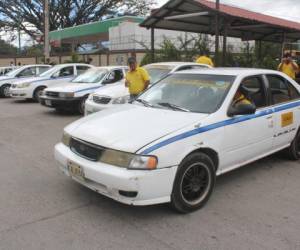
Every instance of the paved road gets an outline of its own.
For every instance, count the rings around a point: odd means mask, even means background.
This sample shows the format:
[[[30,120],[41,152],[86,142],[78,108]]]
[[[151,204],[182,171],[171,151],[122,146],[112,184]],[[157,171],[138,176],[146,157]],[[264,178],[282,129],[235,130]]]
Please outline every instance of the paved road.
[[[37,104],[26,102],[15,102],[9,99],[0,99],[0,249],[132,249],[202,249],[300,249],[300,163],[288,161],[277,155],[267,158],[218,178],[216,188],[210,201],[203,209],[189,215],[177,215],[165,205],[138,208],[122,205],[80,186],[61,174],[53,157],[53,146],[60,140],[63,127],[79,117],[70,115],[60,115]]]

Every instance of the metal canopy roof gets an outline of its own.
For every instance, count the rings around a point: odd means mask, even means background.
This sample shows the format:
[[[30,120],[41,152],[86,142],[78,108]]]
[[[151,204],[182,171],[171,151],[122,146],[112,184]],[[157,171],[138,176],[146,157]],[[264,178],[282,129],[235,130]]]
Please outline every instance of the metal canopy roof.
[[[222,4],[220,4],[220,9],[219,14],[221,19],[220,34],[224,35],[226,25],[227,27],[227,35],[230,37],[235,37],[240,38],[243,40],[257,40],[277,42],[300,40],[300,23],[290,21],[250,11],[243,9]],[[142,27],[160,29],[176,30],[190,32],[202,33],[214,35],[215,33],[215,15],[217,12],[215,8],[215,3],[207,0],[171,0],[159,9],[155,10],[141,25]],[[256,4],[254,0],[252,4]]]
[[[122,17],[114,18],[105,20],[76,26],[50,32],[49,37],[50,35],[50,41],[61,41],[64,43],[71,43],[75,41],[78,42],[96,42],[100,40],[104,41],[108,41],[108,36],[109,28],[117,26],[121,23],[126,21],[130,22],[141,23],[145,18],[130,16],[124,16]]]

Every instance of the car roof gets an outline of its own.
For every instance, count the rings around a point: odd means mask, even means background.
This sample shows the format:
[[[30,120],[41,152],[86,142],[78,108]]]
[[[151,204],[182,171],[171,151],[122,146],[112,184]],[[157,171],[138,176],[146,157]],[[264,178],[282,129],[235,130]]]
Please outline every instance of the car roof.
[[[95,67],[93,65],[82,63],[66,63],[62,64],[58,64],[54,66],[70,66],[75,65],[82,66],[86,66]]]
[[[43,68],[43,66],[48,67],[53,67],[51,65],[43,64],[29,64],[27,65],[15,66],[19,68],[24,67],[24,68],[27,67],[34,67],[38,66],[38,67],[42,66]]]
[[[225,75],[231,75],[235,76],[242,75],[246,75],[265,74],[279,74],[280,76],[280,72],[273,70],[264,69],[252,68],[206,68],[202,69],[194,69],[176,72],[174,73],[179,74],[187,73],[192,74],[206,74]]]
[[[95,68],[99,69],[105,69],[109,70],[118,69],[128,69],[128,66],[102,66],[98,67]]]
[[[163,62],[148,64],[144,66],[153,66],[151,65],[160,66],[158,65],[167,66],[165,65],[170,66],[175,66],[190,65],[199,65],[198,63],[192,62],[178,62],[172,61],[174,62]]]

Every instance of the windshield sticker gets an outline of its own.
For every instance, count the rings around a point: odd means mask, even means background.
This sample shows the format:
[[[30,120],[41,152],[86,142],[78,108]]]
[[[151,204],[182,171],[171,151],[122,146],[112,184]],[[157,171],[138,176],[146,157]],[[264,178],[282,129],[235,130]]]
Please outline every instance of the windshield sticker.
[[[211,81],[207,80],[191,79],[173,79],[168,83],[170,84],[187,85],[194,85],[200,87],[213,87],[221,89],[226,89],[230,86],[230,82],[220,81]]]

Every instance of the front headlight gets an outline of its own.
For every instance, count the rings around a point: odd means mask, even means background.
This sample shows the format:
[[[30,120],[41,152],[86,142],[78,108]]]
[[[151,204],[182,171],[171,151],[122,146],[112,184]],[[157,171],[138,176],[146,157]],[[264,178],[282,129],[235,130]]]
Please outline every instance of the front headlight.
[[[32,84],[30,83],[20,83],[22,84],[18,84],[17,87],[18,88],[25,88],[30,86]]]
[[[71,137],[68,133],[64,132],[62,138],[62,143],[67,146],[69,147],[70,145]]]
[[[154,156],[147,156],[137,155],[120,151],[108,149],[105,149],[100,158],[99,161],[108,164],[116,166],[130,169],[151,170],[156,169],[158,161],[156,157]]]
[[[72,92],[67,92],[63,93],[59,93],[59,97],[64,98],[70,98],[74,97],[74,93]]]
[[[123,96],[125,97],[121,97],[113,99],[112,104],[124,104],[128,102],[130,98],[130,96]]]

